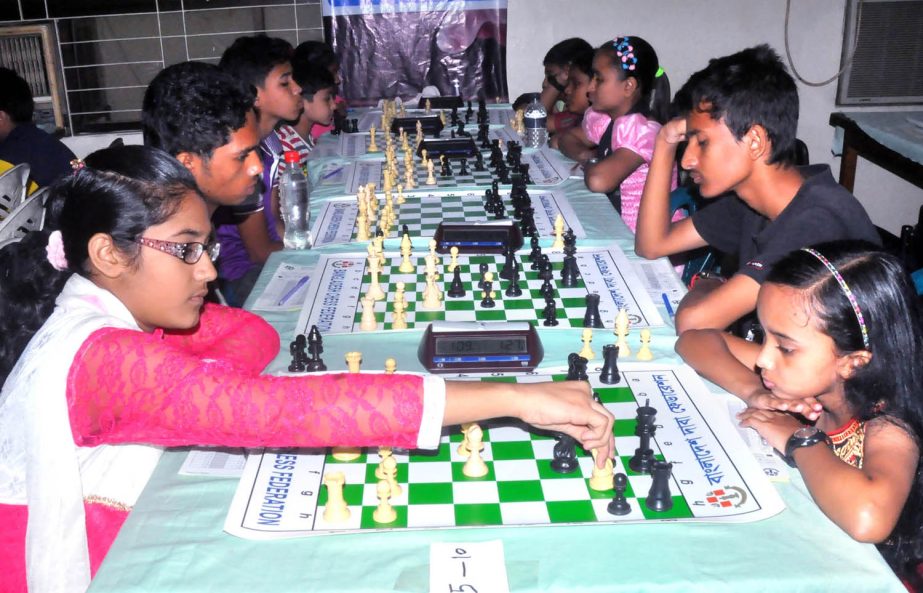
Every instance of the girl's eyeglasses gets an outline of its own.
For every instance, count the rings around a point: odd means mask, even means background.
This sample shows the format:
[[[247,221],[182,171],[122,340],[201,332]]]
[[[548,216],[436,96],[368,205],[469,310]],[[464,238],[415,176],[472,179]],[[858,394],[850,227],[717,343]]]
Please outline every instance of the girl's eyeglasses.
[[[203,254],[207,252],[211,261],[215,262],[219,256],[220,250],[220,242],[214,241],[207,244],[197,242],[179,243],[175,242],[138,237],[135,241],[142,245],[174,256],[189,264],[196,264],[201,258]]]

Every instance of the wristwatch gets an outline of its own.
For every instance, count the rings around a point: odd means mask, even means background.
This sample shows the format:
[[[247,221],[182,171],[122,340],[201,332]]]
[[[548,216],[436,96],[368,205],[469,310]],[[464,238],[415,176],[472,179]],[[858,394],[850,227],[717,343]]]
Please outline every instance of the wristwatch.
[[[785,461],[792,467],[796,466],[793,457],[793,450],[804,447],[810,447],[820,443],[824,443],[831,446],[831,441],[827,434],[813,426],[805,426],[796,430],[788,440],[785,449]]]

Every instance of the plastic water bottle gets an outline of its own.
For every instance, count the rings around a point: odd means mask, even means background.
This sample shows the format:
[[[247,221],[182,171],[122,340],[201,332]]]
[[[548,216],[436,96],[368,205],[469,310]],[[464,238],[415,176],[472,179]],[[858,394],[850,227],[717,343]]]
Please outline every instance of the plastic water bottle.
[[[544,107],[538,99],[534,99],[525,110],[523,119],[525,128],[524,139],[524,147],[539,148],[545,145],[547,141],[547,130],[546,125],[547,113]]]
[[[310,247],[310,228],[309,189],[308,182],[301,168],[299,153],[295,151],[288,151],[283,154],[286,166],[279,183],[281,212],[285,228],[283,240],[285,249],[306,249]]]

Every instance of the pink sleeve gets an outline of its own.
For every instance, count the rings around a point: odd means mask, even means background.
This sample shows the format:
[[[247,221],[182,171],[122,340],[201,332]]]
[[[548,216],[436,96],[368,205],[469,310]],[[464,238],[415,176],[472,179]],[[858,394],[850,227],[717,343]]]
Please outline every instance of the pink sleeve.
[[[593,143],[598,144],[602,136],[605,132],[611,120],[609,115],[599,112],[589,108],[584,114],[581,126],[587,137]]]
[[[261,317],[241,309],[208,303],[204,306],[198,327],[188,331],[166,331],[156,335],[161,335],[163,341],[193,355],[224,360],[259,373],[276,356],[280,348],[280,339],[275,329]]]
[[[644,116],[636,113],[623,116],[617,119],[613,132],[612,141],[612,149],[624,148],[628,149],[642,157],[648,164],[652,157],[656,137],[661,127],[656,121],[648,119]]]
[[[423,378],[414,375],[354,374],[339,373],[282,377],[266,376],[231,360],[215,358],[212,353],[197,354],[143,332],[105,327],[93,333],[80,348],[68,374],[67,395],[73,438],[78,446],[93,446],[105,443],[141,443],[175,446],[196,444],[253,447],[275,446],[376,445],[415,447],[423,409]]]

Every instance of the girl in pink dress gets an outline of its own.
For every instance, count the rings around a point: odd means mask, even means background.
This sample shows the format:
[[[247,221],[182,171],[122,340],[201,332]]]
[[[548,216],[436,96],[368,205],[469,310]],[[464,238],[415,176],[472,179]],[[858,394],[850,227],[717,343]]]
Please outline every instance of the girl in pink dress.
[[[220,247],[213,239],[207,208],[188,170],[166,153],[149,147],[129,146],[101,150],[87,158],[86,166],[56,184],[50,193],[46,228],[0,251],[0,321],[4,338],[0,357],[0,477],[0,555],[4,560],[0,590],[83,592],[156,465],[164,447],[186,445],[264,446],[387,445],[410,448],[436,448],[442,425],[510,415],[537,426],[571,434],[589,448],[598,446],[600,464],[612,453],[612,416],[591,398],[586,382],[521,385],[493,383],[448,383],[434,376],[334,373],[310,376],[267,376],[260,373],[279,351],[279,334],[263,320],[249,312],[204,303]]]

